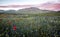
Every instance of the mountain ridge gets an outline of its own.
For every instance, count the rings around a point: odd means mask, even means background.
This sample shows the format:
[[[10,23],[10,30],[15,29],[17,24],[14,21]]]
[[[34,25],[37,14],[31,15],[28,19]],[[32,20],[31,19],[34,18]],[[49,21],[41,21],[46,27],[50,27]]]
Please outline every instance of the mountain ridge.
[[[20,9],[16,11],[17,10],[11,10],[3,11],[5,10],[0,10],[0,13],[4,13],[15,14],[32,14],[43,13],[55,13],[60,11],[54,11],[46,10],[42,10],[38,8],[34,7],[29,7],[31,8]]]

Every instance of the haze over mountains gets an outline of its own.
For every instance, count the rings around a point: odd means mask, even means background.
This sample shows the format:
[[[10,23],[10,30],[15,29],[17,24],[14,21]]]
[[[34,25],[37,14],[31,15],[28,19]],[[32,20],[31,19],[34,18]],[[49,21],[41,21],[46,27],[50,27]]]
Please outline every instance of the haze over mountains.
[[[36,7],[43,10],[49,10],[56,11],[60,11],[60,3],[54,3],[48,2],[46,3],[34,5],[10,5],[4,6],[0,6],[0,10],[16,10],[28,8],[32,7]]]
[[[30,8],[21,9],[17,10],[0,10],[0,13],[7,14],[5,13],[10,14],[33,14],[44,13],[55,13],[57,11],[46,10],[42,10],[38,8],[34,7],[30,7]]]
[[[58,11],[60,11],[60,3],[45,3],[40,6],[37,7],[45,10],[47,10]]]
[[[16,4],[18,5],[14,4],[16,5],[0,5],[0,13],[8,13],[15,14],[13,13],[17,14],[21,14],[22,12],[22,14],[26,13],[30,14],[43,13],[52,13],[59,12],[60,10],[60,3],[59,2],[55,3],[57,2],[52,3],[54,2],[47,2],[45,3],[32,5],[31,4],[29,5],[22,5]]]

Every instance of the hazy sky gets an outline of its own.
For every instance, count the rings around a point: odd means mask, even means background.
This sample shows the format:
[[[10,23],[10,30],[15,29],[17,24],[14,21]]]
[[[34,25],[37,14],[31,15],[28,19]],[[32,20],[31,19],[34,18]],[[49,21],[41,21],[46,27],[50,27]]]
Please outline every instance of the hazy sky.
[[[10,7],[10,5],[20,5],[19,7],[22,9],[22,8],[26,8],[26,6],[25,5],[34,5],[34,6],[39,5],[48,2],[48,3],[51,2],[51,3],[60,3],[60,0],[0,0],[0,9],[8,10],[8,9],[14,9],[14,8],[16,9],[19,9],[19,8],[16,8],[14,6],[13,7]],[[21,7],[21,5],[24,5]],[[14,7],[14,8],[13,8]]]
[[[39,4],[47,2],[54,2],[52,1],[57,2],[59,2],[59,0],[0,0],[0,5],[4,5],[15,4],[20,4],[21,5],[32,4],[30,5],[35,4]]]

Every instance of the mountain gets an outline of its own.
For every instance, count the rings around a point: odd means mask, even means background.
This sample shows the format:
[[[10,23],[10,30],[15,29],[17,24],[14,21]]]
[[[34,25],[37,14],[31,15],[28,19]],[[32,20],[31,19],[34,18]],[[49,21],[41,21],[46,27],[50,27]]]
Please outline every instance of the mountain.
[[[29,7],[31,8],[20,9],[16,11],[17,10],[11,10],[3,11],[5,10],[0,10],[0,13],[9,14],[34,14],[45,13],[55,13],[57,12],[55,11],[46,10],[42,10],[38,8],[34,7]],[[58,12],[60,12],[60,11],[57,11]]]
[[[41,10],[39,8],[35,7],[32,7],[23,9],[21,10]]]
[[[39,8],[35,7],[29,7],[31,8],[27,8],[18,10],[18,13],[20,13],[20,12],[24,14],[25,13],[32,14],[43,13],[47,13],[49,11],[45,10],[40,10]]]
[[[4,10],[0,10],[0,14],[6,12]]]
[[[40,11],[40,9],[35,7],[29,7],[31,8],[27,8],[18,10],[19,11],[25,11],[23,12],[28,11]]]

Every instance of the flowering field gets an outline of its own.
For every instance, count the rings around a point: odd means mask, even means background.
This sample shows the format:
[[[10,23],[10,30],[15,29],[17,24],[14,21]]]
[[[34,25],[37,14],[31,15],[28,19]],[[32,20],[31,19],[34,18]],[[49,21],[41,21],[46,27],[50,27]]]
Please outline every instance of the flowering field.
[[[60,16],[38,16],[38,15],[32,16],[31,14],[29,17],[28,15],[6,15],[4,16],[4,15],[0,15],[1,18],[0,18],[0,37],[60,37]],[[3,17],[2,17],[3,16]]]

